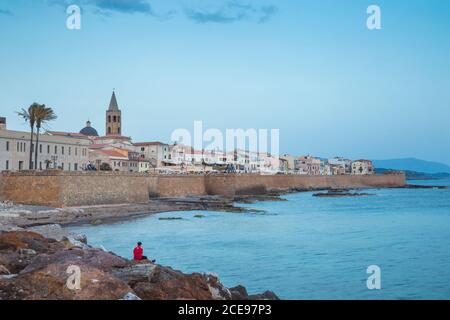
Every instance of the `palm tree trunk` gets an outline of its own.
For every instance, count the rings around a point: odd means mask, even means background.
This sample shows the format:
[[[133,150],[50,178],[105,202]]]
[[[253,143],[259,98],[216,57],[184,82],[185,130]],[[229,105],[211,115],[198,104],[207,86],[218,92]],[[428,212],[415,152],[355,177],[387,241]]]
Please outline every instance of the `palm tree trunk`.
[[[32,163],[33,155],[32,157],[33,151],[33,138],[34,130],[34,126],[31,126],[30,142],[29,157],[29,170],[32,170],[33,168]]]
[[[35,129],[37,129],[36,141],[35,150],[35,161],[34,166],[35,164],[35,170],[37,170],[37,166],[38,152],[38,148],[39,136],[40,128],[39,126]]]

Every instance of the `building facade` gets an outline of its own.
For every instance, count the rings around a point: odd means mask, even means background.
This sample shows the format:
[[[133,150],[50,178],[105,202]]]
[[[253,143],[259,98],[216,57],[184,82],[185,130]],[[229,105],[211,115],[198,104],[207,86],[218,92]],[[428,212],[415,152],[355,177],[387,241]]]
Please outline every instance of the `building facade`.
[[[368,160],[362,160],[364,159],[360,160],[357,160],[353,162],[352,163],[352,170],[351,174],[354,175],[366,175],[375,174],[373,166],[372,161]]]
[[[169,145],[161,142],[140,142],[132,144],[136,149],[136,151],[140,153],[144,156],[144,159],[149,161],[155,165],[153,166],[159,167],[163,167],[172,160],[172,158]]]
[[[53,135],[49,133],[39,134],[37,166],[38,170],[57,169],[68,171],[79,171],[85,169],[89,161],[88,148],[91,141],[85,137],[79,136],[69,136]],[[8,130],[4,126],[0,131],[0,171],[7,170],[12,171],[29,170],[30,134],[31,133],[27,132]],[[35,145],[36,137],[34,134],[33,141],[33,161],[35,154]]]

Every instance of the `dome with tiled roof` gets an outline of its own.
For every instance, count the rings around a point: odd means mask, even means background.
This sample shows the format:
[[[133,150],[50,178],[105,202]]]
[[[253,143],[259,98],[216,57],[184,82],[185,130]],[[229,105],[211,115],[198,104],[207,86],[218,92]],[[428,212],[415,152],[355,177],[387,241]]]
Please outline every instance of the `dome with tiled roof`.
[[[80,133],[86,136],[99,136],[97,130],[95,128],[91,127],[91,122],[87,120],[86,127],[81,130]]]

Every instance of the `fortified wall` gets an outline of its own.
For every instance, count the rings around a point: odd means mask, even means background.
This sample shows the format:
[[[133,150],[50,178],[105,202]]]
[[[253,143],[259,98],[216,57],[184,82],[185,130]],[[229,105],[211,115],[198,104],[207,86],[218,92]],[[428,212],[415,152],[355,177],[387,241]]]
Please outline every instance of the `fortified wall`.
[[[297,188],[303,190],[311,190],[329,188],[373,188],[400,187],[405,185],[405,175],[401,173],[381,175],[351,176],[324,176],[278,175],[234,174],[222,175],[157,175],[133,173],[107,172],[80,172],[46,171],[40,172],[26,171],[12,173],[7,171],[0,174],[0,200],[7,200],[17,203],[58,207],[129,203],[144,203],[151,197],[179,197],[209,195],[220,195],[228,197],[246,194],[259,194],[276,189]]]

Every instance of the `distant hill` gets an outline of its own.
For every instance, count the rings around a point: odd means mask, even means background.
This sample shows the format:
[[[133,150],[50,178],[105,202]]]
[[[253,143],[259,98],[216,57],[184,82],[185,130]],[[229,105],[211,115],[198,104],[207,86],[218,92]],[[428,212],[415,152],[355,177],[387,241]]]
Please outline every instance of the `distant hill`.
[[[436,162],[427,161],[414,158],[404,158],[402,159],[374,160],[373,162],[376,169],[380,169],[382,168],[396,170],[410,171],[418,173],[432,174],[443,173],[450,173],[450,166],[442,163]]]
[[[427,180],[446,179],[450,179],[450,173],[426,173],[413,171],[405,170],[401,170],[405,172],[406,178],[408,180]],[[392,171],[392,169],[378,168],[376,168],[376,173],[381,174]]]

